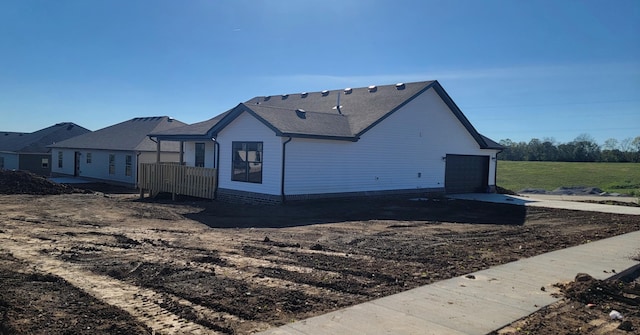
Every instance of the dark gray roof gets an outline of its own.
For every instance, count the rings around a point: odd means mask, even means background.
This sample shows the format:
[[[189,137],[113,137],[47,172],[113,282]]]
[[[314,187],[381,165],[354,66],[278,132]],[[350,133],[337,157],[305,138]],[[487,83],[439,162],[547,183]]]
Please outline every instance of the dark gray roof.
[[[0,132],[0,151],[22,153],[47,153],[51,151],[47,146],[70,138],[90,132],[89,130],[70,122],[63,122],[37,131],[32,133],[4,132]]]
[[[265,115],[266,110],[259,107],[276,107],[282,110],[277,116],[269,118],[269,122],[284,133],[297,134],[304,134],[304,124],[312,123],[312,120],[296,123],[303,128],[295,129],[290,128],[291,122],[289,116],[299,109],[309,112],[326,114],[326,122],[321,130],[317,125],[310,126],[321,132],[331,135],[333,124],[328,116],[348,117],[349,137],[358,137],[371,127],[430,87],[435,81],[426,81],[399,85],[390,85],[378,86],[370,89],[367,87],[316,92],[290,94],[281,96],[257,97],[245,102],[246,106],[261,116]],[[336,108],[339,96],[341,109]],[[288,113],[281,112],[288,109]]]
[[[499,145],[479,134],[436,80],[412,83],[333,90],[317,92],[287,94],[279,96],[255,97],[241,104],[219,116],[207,121],[180,129],[154,134],[164,139],[185,139],[190,135],[198,134],[213,137],[242,113],[249,113],[269,127],[279,136],[306,137],[357,141],[360,136],[419,95],[432,87],[482,148],[500,149]]]
[[[156,143],[147,138],[147,134],[158,132],[186,125],[185,123],[165,116],[157,116],[155,117],[139,117],[120,123],[89,133],[72,138],[68,140],[57,143],[49,147],[62,148],[108,150],[137,151],[156,151]],[[168,143],[163,145],[163,151],[179,151],[179,143]]]
[[[183,140],[194,139],[211,138],[209,131],[223,118],[231,111],[228,111],[208,120],[192,124],[193,125],[186,125],[169,129],[155,131],[147,135],[149,136],[156,137],[161,139],[168,138],[175,140]],[[180,139],[175,138],[180,136]]]

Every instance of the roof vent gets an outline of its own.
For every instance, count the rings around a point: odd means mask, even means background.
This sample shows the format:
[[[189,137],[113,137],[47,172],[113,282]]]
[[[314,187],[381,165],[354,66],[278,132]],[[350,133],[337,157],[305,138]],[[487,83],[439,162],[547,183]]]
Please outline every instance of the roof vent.
[[[287,94],[282,94],[281,99],[282,97],[282,101],[283,100],[287,99],[289,95]]]
[[[368,87],[368,91],[372,93],[377,91],[377,87],[378,86],[372,85]]]
[[[263,100],[265,101],[269,101],[271,97],[269,96],[265,96]]]
[[[308,93],[306,92],[302,92],[301,94],[301,98],[306,98],[308,95]]]
[[[353,92],[353,89],[351,88],[345,88],[344,90],[345,94],[349,94]]]
[[[403,83],[398,83],[395,85],[397,90],[403,90],[405,88],[405,84]]]
[[[302,109],[296,109],[295,111],[297,116],[302,119],[306,119],[306,111]]]
[[[328,90],[324,90],[321,92],[322,96],[327,96],[329,95],[329,91]]]

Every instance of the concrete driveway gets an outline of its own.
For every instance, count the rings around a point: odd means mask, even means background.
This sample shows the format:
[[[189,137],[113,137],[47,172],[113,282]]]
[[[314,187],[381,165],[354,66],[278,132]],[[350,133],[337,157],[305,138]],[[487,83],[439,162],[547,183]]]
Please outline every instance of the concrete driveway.
[[[542,207],[562,209],[600,212],[609,213],[633,215],[640,215],[640,207],[623,206],[599,204],[584,202],[586,200],[610,200],[619,201],[617,197],[595,197],[573,196],[555,196],[537,195],[517,196],[501,194],[481,193],[475,193],[471,194],[462,194],[448,195],[447,197],[453,199],[482,201],[486,202],[503,203],[536,207]]]

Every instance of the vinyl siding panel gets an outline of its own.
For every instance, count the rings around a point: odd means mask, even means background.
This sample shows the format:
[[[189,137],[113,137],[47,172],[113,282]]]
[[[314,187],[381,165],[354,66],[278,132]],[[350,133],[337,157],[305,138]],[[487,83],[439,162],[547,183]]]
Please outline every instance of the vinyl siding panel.
[[[52,173],[57,174],[74,175],[74,150],[56,148],[52,148],[51,153],[51,169]],[[61,169],[58,165],[58,155],[59,151],[63,153],[63,164]]]
[[[246,113],[242,113],[218,134],[217,140],[220,146],[219,186],[220,188],[274,195],[280,195],[280,181],[281,153],[283,138],[275,136],[274,131],[270,129],[254,117]],[[262,183],[254,183],[231,181],[232,167],[232,141],[255,142],[263,142],[263,168]]]
[[[215,168],[215,146],[213,141],[197,141],[197,143],[205,143],[205,168]],[[184,157],[185,165],[190,166],[195,166],[195,142],[185,142],[184,147]]]
[[[445,162],[442,158],[448,153],[495,156],[495,150],[483,150],[435,92],[431,89],[401,108],[364,134],[358,142],[350,142],[308,139],[295,139],[287,145],[287,152],[285,193],[289,195],[328,193],[397,190],[423,188],[444,188]],[[491,185],[493,178],[493,169],[489,172]]]

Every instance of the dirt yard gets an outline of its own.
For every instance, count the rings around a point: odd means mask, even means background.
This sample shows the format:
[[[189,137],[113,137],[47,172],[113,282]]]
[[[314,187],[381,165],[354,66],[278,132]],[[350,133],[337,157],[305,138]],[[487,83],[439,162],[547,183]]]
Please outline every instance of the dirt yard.
[[[135,195],[76,194],[55,195],[0,195],[0,334],[206,334],[248,334],[430,283],[546,252],[640,229],[640,217],[514,206],[441,199],[414,201],[405,198],[387,199],[321,201],[273,206],[244,206],[205,201],[138,200]]]

